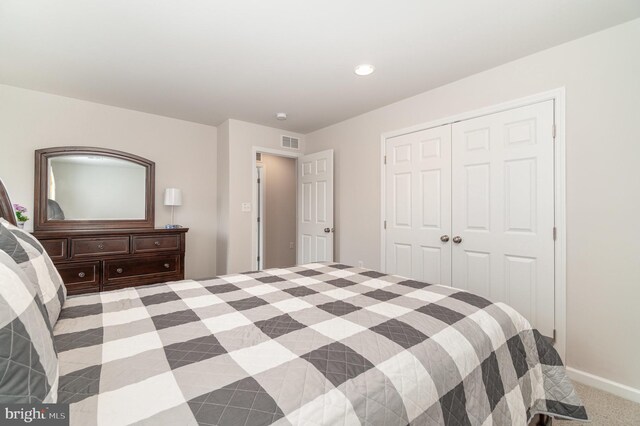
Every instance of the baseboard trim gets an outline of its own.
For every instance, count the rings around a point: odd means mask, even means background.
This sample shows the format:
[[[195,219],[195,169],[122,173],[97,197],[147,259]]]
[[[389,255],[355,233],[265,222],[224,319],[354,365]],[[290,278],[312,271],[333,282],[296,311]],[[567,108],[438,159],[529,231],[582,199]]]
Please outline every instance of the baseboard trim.
[[[640,390],[599,376],[569,367],[566,368],[569,377],[575,381],[615,395],[640,404]]]

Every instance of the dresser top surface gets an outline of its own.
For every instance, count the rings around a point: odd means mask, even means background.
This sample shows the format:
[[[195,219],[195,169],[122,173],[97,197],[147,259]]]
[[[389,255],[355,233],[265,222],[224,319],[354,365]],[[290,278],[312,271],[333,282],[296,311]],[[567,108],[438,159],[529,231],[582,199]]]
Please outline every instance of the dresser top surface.
[[[181,227],[183,228],[144,228],[122,229],[105,229],[83,230],[66,230],[44,231],[37,231],[32,234],[38,239],[51,238],[66,238],[75,237],[117,235],[140,235],[151,234],[155,235],[162,234],[169,234],[184,233],[188,232],[189,228]]]

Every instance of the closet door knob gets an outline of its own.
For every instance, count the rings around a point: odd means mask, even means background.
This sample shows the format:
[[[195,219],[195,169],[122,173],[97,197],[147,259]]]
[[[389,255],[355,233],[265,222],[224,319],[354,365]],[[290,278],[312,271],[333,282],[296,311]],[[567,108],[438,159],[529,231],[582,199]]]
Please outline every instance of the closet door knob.
[[[449,241],[450,237],[447,235],[442,235],[440,238],[441,241],[445,243]]]
[[[462,238],[460,236],[456,236],[453,238],[453,242],[457,244],[461,243],[462,242]]]

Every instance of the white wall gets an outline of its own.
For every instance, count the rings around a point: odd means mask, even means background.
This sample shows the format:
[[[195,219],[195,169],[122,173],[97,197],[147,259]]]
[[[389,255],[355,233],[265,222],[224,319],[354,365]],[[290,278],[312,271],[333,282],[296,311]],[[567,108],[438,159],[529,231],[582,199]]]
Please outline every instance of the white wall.
[[[279,129],[231,119],[219,126],[221,130],[220,144],[218,150],[218,161],[220,166],[227,159],[228,169],[218,168],[219,180],[222,184],[218,190],[225,192],[219,194],[219,210],[225,210],[223,214],[228,215],[228,224],[221,223],[218,238],[218,247],[227,250],[225,254],[219,253],[218,257],[222,260],[226,256],[226,264],[218,264],[219,274],[241,272],[251,270],[254,266],[252,260],[252,232],[254,228],[252,220],[252,212],[241,212],[241,204],[246,202],[253,203],[253,191],[252,172],[255,166],[255,158],[252,152],[253,147],[260,147],[295,152],[305,152],[305,144],[303,135]],[[280,147],[281,135],[288,135],[300,138],[300,149],[296,151]]]
[[[0,176],[10,191],[13,201],[24,204],[33,215],[34,165],[34,150],[47,147],[75,145],[103,147],[129,152],[150,159],[156,163],[156,226],[162,226],[170,221],[170,208],[163,205],[163,192],[165,187],[177,187],[183,189],[183,206],[176,208],[176,221],[190,228],[187,238],[186,277],[214,276],[216,272],[216,187],[217,179],[215,171],[217,129],[213,127],[44,93],[0,85]],[[27,225],[28,230],[33,225],[31,220]]]
[[[308,153],[330,148],[335,149],[336,207],[336,257],[342,262],[355,265],[360,259],[370,268],[380,268],[380,134],[387,132],[561,87],[566,87],[567,199],[567,348],[566,361],[569,366],[640,389],[640,331],[640,219],[640,86],[640,19],[524,58],[365,114],[307,135]]]
[[[229,148],[229,143],[230,121],[228,120],[218,126],[217,141],[217,170],[216,170],[218,186],[217,187],[217,216],[218,220],[217,225],[217,273],[221,275],[226,273],[228,264],[229,230],[229,196],[230,192],[229,169]]]

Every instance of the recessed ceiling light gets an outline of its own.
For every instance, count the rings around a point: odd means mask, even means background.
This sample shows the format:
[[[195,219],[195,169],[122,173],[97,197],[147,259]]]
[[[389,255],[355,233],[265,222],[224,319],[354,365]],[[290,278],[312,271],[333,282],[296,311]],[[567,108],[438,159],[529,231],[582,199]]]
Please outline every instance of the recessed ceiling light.
[[[367,64],[361,64],[357,66],[356,66],[354,71],[357,75],[362,76],[366,76],[371,74],[375,71],[375,67],[373,65]]]
[[[279,112],[281,113],[277,113],[276,116],[277,120],[281,120],[282,121],[287,119],[287,114],[283,112]]]

